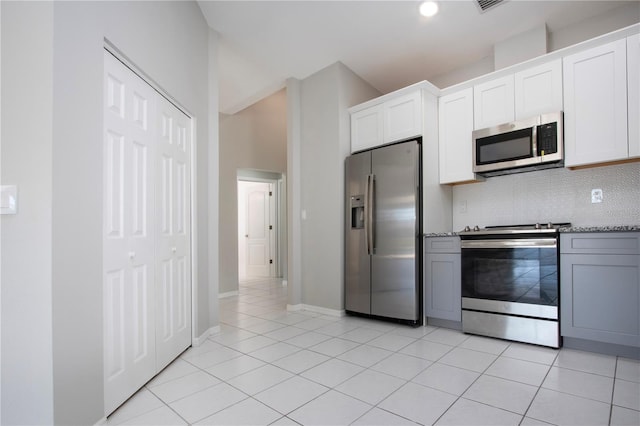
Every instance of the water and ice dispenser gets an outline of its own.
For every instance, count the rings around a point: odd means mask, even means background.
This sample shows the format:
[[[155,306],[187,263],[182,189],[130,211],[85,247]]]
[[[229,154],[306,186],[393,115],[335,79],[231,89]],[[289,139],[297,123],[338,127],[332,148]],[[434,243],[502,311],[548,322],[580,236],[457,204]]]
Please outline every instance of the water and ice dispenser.
[[[351,197],[351,229],[363,229],[365,217],[364,212],[364,195],[355,195]]]

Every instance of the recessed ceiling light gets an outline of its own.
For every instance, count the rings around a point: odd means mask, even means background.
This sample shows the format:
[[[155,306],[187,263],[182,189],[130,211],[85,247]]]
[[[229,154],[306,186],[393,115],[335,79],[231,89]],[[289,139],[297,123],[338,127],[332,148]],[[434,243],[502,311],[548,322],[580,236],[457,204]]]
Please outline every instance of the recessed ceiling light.
[[[431,17],[437,14],[439,7],[438,9],[438,4],[434,1],[426,1],[421,4],[419,9],[421,14],[422,15],[426,17]]]

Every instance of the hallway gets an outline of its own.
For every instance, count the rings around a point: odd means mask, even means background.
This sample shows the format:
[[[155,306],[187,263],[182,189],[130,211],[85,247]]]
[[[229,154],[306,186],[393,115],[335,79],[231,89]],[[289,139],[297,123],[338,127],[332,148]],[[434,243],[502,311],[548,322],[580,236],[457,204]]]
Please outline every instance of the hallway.
[[[286,312],[286,290],[279,279],[250,281],[240,286],[239,295],[220,300],[221,331],[196,348],[190,348],[110,417],[107,424],[156,425],[202,424],[207,425],[407,425],[424,424],[475,425],[479,424],[510,425],[574,424],[579,425],[640,424],[640,365],[638,361],[566,349],[557,350],[464,334],[458,331],[428,326],[416,328],[354,317],[329,317],[306,311]]]

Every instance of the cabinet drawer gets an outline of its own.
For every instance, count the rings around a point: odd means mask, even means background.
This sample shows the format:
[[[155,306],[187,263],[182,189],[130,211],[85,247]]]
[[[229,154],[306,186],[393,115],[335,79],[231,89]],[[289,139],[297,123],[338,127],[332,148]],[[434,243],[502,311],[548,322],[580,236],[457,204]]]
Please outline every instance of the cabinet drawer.
[[[634,232],[614,233],[606,233],[578,233],[562,234],[560,238],[560,249],[561,253],[589,254],[616,254],[621,255],[626,254],[631,255],[636,254],[640,254],[640,233]]]
[[[460,253],[460,238],[456,236],[451,237],[426,237],[425,250],[428,253]]]

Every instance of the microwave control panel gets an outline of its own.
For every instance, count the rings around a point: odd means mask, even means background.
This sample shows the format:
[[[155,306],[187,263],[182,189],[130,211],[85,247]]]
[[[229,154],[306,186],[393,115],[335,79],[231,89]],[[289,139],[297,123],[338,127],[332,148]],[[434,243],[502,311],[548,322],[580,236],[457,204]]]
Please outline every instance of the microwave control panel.
[[[556,153],[558,151],[557,146],[557,123],[554,122],[538,126],[537,131],[537,155],[540,156]]]

